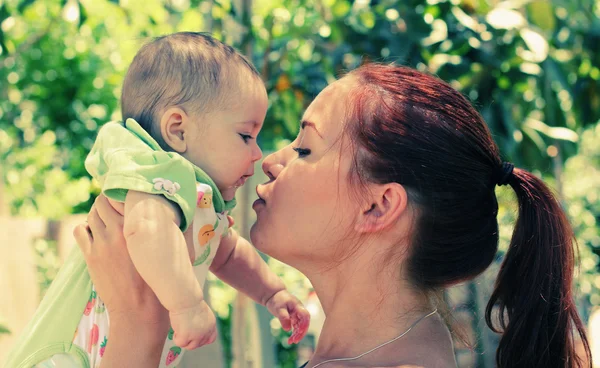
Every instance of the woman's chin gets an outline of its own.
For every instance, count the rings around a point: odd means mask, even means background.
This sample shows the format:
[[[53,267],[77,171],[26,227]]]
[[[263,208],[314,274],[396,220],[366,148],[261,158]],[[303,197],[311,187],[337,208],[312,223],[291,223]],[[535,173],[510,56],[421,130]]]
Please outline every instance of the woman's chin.
[[[253,244],[255,248],[262,251],[260,248],[260,241],[259,230],[257,222],[253,222],[255,223],[251,226],[249,234],[251,243]]]

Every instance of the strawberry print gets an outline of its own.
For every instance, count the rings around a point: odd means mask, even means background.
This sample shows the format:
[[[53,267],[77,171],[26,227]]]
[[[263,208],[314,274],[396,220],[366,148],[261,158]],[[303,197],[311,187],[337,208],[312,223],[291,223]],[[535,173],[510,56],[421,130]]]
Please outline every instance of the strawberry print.
[[[103,357],[106,347],[107,341],[107,337],[105,336],[102,343],[101,342],[99,353],[100,357]]]
[[[168,354],[166,358],[166,365],[168,366],[176,360],[177,358],[181,353],[181,348],[176,346],[170,349]]]
[[[99,328],[97,324],[94,324],[91,330],[90,329],[90,333],[88,341],[87,352],[91,353],[93,347],[97,345],[99,338]]]
[[[173,340],[174,332],[174,331],[171,327],[168,334],[168,340]]]
[[[105,307],[104,303],[100,302],[99,302],[95,309],[95,313],[97,314],[101,314],[105,312]]]
[[[93,290],[86,305],[84,312],[84,315],[89,316],[94,306],[96,299],[96,292]]]

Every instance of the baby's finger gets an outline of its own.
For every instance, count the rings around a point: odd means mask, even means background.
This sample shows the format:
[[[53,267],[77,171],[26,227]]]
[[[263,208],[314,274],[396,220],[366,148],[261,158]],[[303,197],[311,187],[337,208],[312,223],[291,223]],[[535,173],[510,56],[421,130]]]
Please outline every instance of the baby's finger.
[[[183,348],[186,348],[186,346],[190,345],[192,341],[188,338],[184,338],[177,334],[177,332],[175,332],[173,336],[173,340],[176,346]]]
[[[182,347],[183,348],[187,350],[193,350],[204,345],[205,345],[205,339],[197,339],[189,342],[186,346]]]
[[[207,345],[209,345],[215,342],[217,338],[218,334],[216,330],[214,330],[208,341]]]
[[[292,327],[292,320],[291,320],[289,312],[284,308],[280,308],[278,311],[277,316],[281,324],[283,329],[286,331],[290,331]]]
[[[310,322],[310,314],[302,307],[297,308],[297,312],[292,314],[292,318],[293,334],[289,339],[295,343],[297,343],[303,339],[307,332]]]

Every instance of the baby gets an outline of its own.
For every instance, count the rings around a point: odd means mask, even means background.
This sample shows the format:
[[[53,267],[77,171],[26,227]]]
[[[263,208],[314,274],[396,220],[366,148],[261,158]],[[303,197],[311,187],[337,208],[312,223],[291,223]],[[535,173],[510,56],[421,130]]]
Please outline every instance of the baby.
[[[268,102],[266,91],[255,68],[234,49],[205,34],[185,32],[158,38],[143,47],[134,58],[124,82],[121,100],[124,123],[109,123],[102,127],[85,164],[88,171],[98,182],[115,209],[124,215],[124,235],[133,264],[169,313],[172,329],[167,337],[160,363],[160,367],[175,367],[180,360],[183,352],[213,342],[216,337],[216,319],[203,297],[203,286],[209,269],[219,278],[268,308],[286,330],[294,329],[290,342],[298,342],[308,330],[309,314],[297,299],[287,292],[281,280],[273,273],[249,243],[229,227],[228,213],[235,205],[235,193],[254,172],[254,163],[263,156],[256,140],[265,118]],[[85,367],[97,367],[109,340],[108,331],[109,317],[90,280],[80,250],[75,247],[9,359],[7,367],[53,366],[52,362],[67,357]]]

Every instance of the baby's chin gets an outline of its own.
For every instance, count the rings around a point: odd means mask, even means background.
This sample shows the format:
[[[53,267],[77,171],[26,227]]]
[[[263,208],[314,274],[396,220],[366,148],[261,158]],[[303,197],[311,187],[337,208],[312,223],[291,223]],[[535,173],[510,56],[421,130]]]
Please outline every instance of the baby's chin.
[[[222,196],[225,201],[230,201],[234,199],[238,188],[236,187],[227,187],[229,188],[221,189],[220,189]]]

